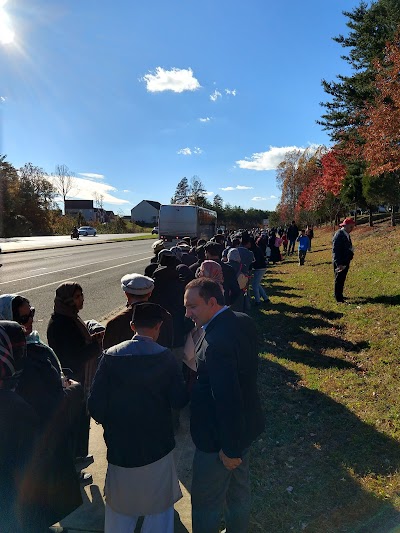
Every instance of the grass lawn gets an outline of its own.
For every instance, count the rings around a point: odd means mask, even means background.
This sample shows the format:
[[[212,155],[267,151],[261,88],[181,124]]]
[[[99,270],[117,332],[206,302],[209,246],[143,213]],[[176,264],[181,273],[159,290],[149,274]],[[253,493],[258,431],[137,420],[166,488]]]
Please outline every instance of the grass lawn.
[[[143,234],[145,235],[140,235],[131,237],[127,237],[115,238],[117,239],[110,238],[110,240],[118,242],[130,241],[145,240],[154,240],[158,239],[158,235],[147,234]]]
[[[376,227],[358,226],[352,234],[355,256],[346,281],[345,295],[349,297],[348,305],[335,303],[333,296],[333,268],[331,262],[331,229],[316,229],[312,253],[307,254],[305,266],[299,267],[294,256],[280,264],[270,266],[263,282],[272,303],[267,307],[254,309],[252,313],[258,325],[262,346],[259,375],[259,386],[266,414],[267,430],[253,446],[252,461],[253,508],[250,532],[280,533],[305,531],[322,533],[339,532],[382,533],[400,531],[400,306],[400,228],[390,228],[386,224]]]

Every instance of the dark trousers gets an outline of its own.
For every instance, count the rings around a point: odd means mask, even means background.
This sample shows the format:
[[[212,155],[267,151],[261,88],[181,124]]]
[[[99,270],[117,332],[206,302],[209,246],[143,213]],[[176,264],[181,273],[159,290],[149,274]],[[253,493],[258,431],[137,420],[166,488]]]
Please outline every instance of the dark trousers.
[[[300,250],[299,248],[298,253],[299,261],[299,265],[304,265],[306,255],[307,251],[305,250]]]
[[[334,262],[334,274],[335,278],[334,283],[334,290],[335,298],[337,302],[343,301],[343,291],[345,282],[349,268],[348,264],[345,269],[339,272],[338,273],[337,268],[338,266],[336,262]]]
[[[232,471],[226,469],[220,459],[218,453],[206,453],[196,449],[193,462],[192,492],[191,496],[192,504],[192,519],[193,533],[219,533],[222,519],[224,515],[227,533],[246,533],[249,527],[250,507],[251,496],[250,491],[249,466],[249,451],[243,454],[241,465]]]
[[[294,253],[295,245],[296,240],[289,240],[288,251],[288,255],[292,254]]]
[[[75,422],[72,427],[73,443],[73,447],[74,457],[85,457],[88,455],[89,443],[90,421],[90,416],[87,412],[86,403],[82,403],[76,418]]]

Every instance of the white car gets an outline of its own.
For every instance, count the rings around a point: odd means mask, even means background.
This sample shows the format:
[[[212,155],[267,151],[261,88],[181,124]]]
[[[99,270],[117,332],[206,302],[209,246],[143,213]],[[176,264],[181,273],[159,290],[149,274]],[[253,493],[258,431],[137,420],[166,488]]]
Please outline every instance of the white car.
[[[90,235],[95,236],[96,236],[97,232],[96,231],[93,227],[87,226],[83,226],[79,228],[78,227],[78,231],[79,235],[86,236]]]

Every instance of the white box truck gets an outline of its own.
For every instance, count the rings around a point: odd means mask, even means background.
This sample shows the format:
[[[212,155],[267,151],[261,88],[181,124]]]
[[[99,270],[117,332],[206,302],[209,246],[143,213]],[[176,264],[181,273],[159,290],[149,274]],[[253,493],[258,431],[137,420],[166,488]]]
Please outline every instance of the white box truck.
[[[159,215],[159,238],[166,242],[170,242],[174,243],[185,237],[208,240],[215,235],[217,223],[217,212],[199,206],[189,205],[171,204],[173,205],[161,205]]]

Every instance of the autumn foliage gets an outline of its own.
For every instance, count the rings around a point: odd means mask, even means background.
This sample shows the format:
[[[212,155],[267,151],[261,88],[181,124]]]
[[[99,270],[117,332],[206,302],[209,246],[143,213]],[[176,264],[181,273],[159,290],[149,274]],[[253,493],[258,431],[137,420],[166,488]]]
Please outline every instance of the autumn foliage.
[[[376,95],[374,101],[366,106],[364,113],[365,117],[365,125],[359,130],[365,141],[364,150],[364,157],[369,165],[368,171],[372,175],[377,175],[394,172],[400,169],[400,35],[398,34],[394,41],[387,46],[385,56],[382,61],[376,61],[377,76],[375,81]]]

